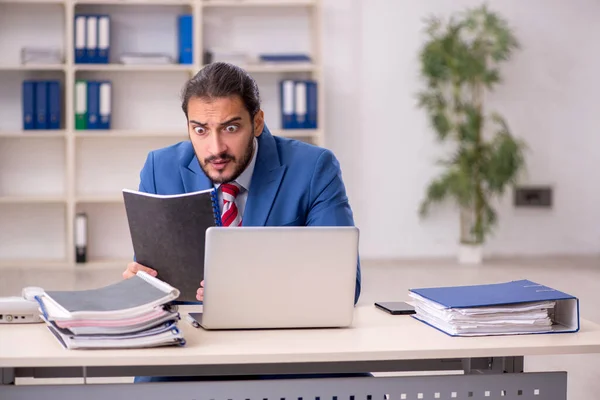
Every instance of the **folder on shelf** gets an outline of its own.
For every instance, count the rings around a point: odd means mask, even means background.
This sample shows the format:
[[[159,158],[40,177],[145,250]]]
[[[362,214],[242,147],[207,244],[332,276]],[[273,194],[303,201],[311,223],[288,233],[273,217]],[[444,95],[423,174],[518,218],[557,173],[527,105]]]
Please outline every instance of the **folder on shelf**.
[[[47,91],[48,89],[48,129],[55,130],[60,129],[61,121],[61,92],[60,85],[59,81],[53,80],[55,81],[49,81]]]
[[[280,81],[281,121],[282,129],[317,129],[318,111],[318,86],[316,81],[312,80],[296,80],[288,79]]]
[[[35,112],[36,114],[35,87],[35,82],[31,80],[24,80],[22,84],[22,100],[23,122],[23,130],[33,130],[37,128],[35,123],[36,119]]]
[[[87,15],[86,18],[86,63],[98,63],[98,16],[94,15]]]
[[[96,129],[100,129],[100,122],[99,118],[100,108],[100,81],[87,81],[87,129],[93,130]]]
[[[87,27],[86,16],[84,15],[75,15],[74,38],[74,52],[75,50],[74,59],[76,64],[85,63],[87,59],[86,48],[87,39],[86,34]]]
[[[282,129],[296,129],[295,118],[295,85],[293,80],[284,80],[280,82],[280,91],[281,123]]]
[[[106,64],[110,62],[110,16],[106,15],[99,15],[98,18],[98,39],[97,58],[96,62]]]
[[[48,129],[48,85],[47,81],[36,81],[35,86],[35,114],[36,112],[35,125],[36,129]]]
[[[87,129],[87,102],[87,81],[83,80],[77,80],[75,84],[75,91],[74,95],[75,99],[75,130],[83,130]]]
[[[259,54],[259,61],[265,63],[309,63],[312,61],[310,56],[308,54],[300,53],[273,53],[271,54]]]
[[[318,125],[318,96],[317,81],[309,80],[305,82],[307,86],[306,92],[307,108],[306,106],[307,113],[305,129],[317,129]]]
[[[186,15],[180,15],[178,18],[178,42],[179,60],[179,64],[193,64],[193,16],[188,14]]]
[[[491,284],[431,288],[411,289],[408,295],[414,300],[416,313],[413,317],[451,336],[480,336],[559,333],[576,332],[580,329],[579,304],[578,298],[549,287],[527,280],[520,280]]]
[[[306,127],[307,121],[307,87],[305,81],[295,81],[295,116],[296,120],[295,123],[296,129],[301,129]]]
[[[107,130],[111,128],[112,102],[112,84],[109,80],[100,82],[99,95],[99,129]]]

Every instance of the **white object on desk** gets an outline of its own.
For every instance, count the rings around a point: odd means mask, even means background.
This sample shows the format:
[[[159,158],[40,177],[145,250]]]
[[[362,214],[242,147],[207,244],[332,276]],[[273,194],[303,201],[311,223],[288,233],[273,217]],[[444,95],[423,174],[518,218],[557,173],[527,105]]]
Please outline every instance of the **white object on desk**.
[[[38,304],[37,302],[25,299],[24,297],[13,296],[11,297],[6,297],[0,298],[0,324],[14,324],[37,323],[41,323],[43,321],[40,315]]]

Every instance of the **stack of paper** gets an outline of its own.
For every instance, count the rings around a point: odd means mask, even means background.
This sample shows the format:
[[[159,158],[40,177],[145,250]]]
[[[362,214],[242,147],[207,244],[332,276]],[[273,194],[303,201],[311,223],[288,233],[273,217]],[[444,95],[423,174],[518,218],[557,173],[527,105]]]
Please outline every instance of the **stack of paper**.
[[[138,272],[136,276],[98,289],[75,291],[47,291],[36,297],[44,320],[48,328],[66,349],[142,348],[175,345],[184,345],[185,341],[178,327],[180,317],[176,307],[170,304],[179,296],[179,291],[162,281],[144,272]]]
[[[578,308],[578,300],[572,296],[527,280],[494,284],[436,288],[414,289],[409,292],[409,296],[413,299],[416,313],[414,317],[452,336],[471,336],[521,334],[576,331],[579,325]]]

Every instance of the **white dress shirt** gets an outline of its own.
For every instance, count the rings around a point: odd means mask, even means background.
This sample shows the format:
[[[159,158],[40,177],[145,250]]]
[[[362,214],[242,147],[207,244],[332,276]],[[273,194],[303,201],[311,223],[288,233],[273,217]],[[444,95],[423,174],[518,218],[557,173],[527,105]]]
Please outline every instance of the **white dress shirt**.
[[[240,192],[236,198],[235,202],[243,222],[243,217],[248,194],[256,160],[258,149],[258,144],[256,136],[253,141],[254,145],[253,155],[251,160],[246,168],[234,182],[241,186]],[[220,184],[214,184],[214,186],[217,190],[220,210],[223,210],[223,200],[222,191],[218,189],[220,188]]]

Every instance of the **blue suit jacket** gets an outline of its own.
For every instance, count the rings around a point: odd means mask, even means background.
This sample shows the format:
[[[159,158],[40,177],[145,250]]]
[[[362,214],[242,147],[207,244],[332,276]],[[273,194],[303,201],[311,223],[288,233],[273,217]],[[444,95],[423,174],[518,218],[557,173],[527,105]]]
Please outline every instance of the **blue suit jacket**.
[[[349,204],[341,174],[339,163],[331,151],[294,140],[272,136],[266,125],[263,132],[257,139],[259,144],[257,157],[243,217],[244,226],[354,226],[353,215]],[[213,188],[213,184],[206,176],[200,167],[191,142],[185,141],[149,153],[140,175],[139,191],[157,194],[177,194]],[[360,260],[357,261],[355,304],[358,300],[361,290],[361,277]]]

